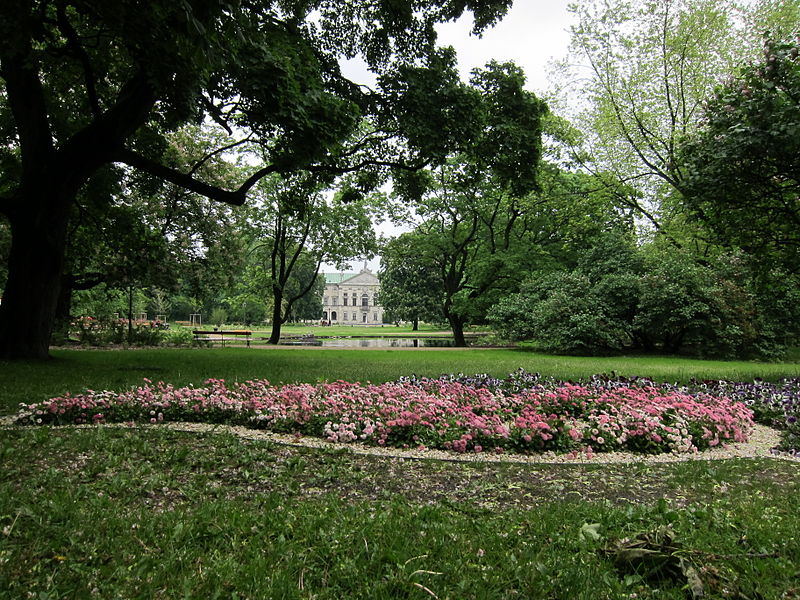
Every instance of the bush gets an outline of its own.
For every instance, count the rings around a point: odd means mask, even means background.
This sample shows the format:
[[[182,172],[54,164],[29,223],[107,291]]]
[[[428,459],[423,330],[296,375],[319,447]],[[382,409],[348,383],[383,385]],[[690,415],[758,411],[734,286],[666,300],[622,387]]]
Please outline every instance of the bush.
[[[488,318],[502,336],[512,340],[535,339],[544,351],[563,353],[598,354],[620,349],[631,340],[625,322],[614,315],[614,305],[604,300],[593,287],[588,277],[578,272],[559,272],[526,282],[521,293],[506,298],[491,309]]]
[[[129,324],[127,319],[96,319],[92,317],[84,316],[76,321],[73,327],[81,344],[95,346],[130,344],[140,346],[160,346],[164,337],[164,333],[168,328],[168,324],[158,321],[132,321],[129,334]]]
[[[519,293],[506,297],[489,310],[488,319],[501,335],[515,341],[530,340],[545,351],[574,354],[598,354],[629,348],[727,358],[779,358],[797,337],[800,291],[790,278],[760,273],[758,282],[742,255],[725,255],[702,265],[693,256],[675,249],[652,245],[640,251],[640,260],[601,261],[594,250],[573,270],[534,275],[523,284]]]
[[[163,340],[165,344],[177,347],[191,347],[194,343],[194,336],[191,329],[179,326],[166,332]]]
[[[211,321],[215,326],[220,327],[224,324],[228,317],[227,311],[223,308],[219,307],[212,310],[211,315]]]
[[[105,327],[100,321],[90,316],[80,316],[73,325],[75,331],[77,335],[78,342],[82,345],[93,346],[101,345],[103,341]]]

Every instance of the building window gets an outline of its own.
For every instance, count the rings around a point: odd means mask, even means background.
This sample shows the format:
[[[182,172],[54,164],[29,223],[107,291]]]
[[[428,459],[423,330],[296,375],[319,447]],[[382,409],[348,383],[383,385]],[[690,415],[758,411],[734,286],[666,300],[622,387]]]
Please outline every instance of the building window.
[[[331,321],[337,321],[337,313],[336,311],[332,311],[331,316]]]
[[[378,321],[378,313],[373,313],[373,321],[376,322]]]
[[[328,319],[328,315],[327,311],[323,311],[323,315],[322,317],[323,321],[327,321]]]
[[[326,305],[328,304],[328,298],[326,295],[323,300],[323,304]]]
[[[357,299],[355,295],[352,298],[352,306],[356,306],[357,304]]]
[[[343,320],[346,321],[348,320],[346,311],[344,314],[343,312]]]
[[[334,306],[338,305],[337,304],[338,298],[334,296],[333,298],[332,296],[332,300],[331,304]]]

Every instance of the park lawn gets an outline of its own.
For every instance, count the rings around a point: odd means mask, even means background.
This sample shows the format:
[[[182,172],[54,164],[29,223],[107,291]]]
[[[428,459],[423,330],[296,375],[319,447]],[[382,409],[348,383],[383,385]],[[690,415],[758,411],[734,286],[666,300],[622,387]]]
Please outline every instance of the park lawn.
[[[346,451],[287,447],[260,440],[244,440],[224,431],[194,435],[154,425],[137,428],[32,428],[0,431],[0,598],[241,598],[394,599],[398,598],[689,599],[688,585],[702,586],[705,598],[797,598],[798,592],[800,464],[777,459],[581,465],[458,463],[356,455]],[[647,573],[642,564],[623,561],[632,543],[645,546],[665,568]]]
[[[454,598],[686,598],[689,584],[702,585],[707,598],[792,598],[800,594],[797,515],[800,501],[800,464],[779,459],[576,465],[461,463],[355,455],[349,450],[298,448],[236,437],[221,426],[215,433],[187,433],[156,426],[0,429],[0,598]],[[131,387],[146,377],[178,384],[199,383],[210,377],[232,381],[259,378],[288,382],[343,379],[382,382],[412,373],[434,375],[446,372],[505,374],[520,367],[565,379],[601,372],[646,375],[663,380],[684,380],[691,377],[774,378],[799,374],[798,363],[769,364],[646,357],[604,359],[549,356],[511,350],[352,350],[227,348],[223,349],[98,351],[56,350],[52,361],[0,363],[0,393],[5,413],[13,412],[16,402],[40,400],[65,391]],[[647,577],[641,566],[624,565],[625,539],[648,545],[667,566]]]
[[[124,390],[141,384],[144,378],[166,381],[175,385],[200,385],[209,378],[223,379],[229,382],[266,379],[274,383],[314,382],[342,380],[381,383],[412,374],[434,377],[444,373],[487,373],[500,378],[520,368],[565,380],[573,380],[601,373],[650,377],[658,381],[685,382],[692,378],[707,379],[751,380],[757,378],[771,380],[800,375],[800,362],[762,363],[739,361],[708,361],[668,357],[574,357],[549,355],[510,349],[375,349],[362,350],[308,348],[228,348],[206,349],[54,350],[50,361],[0,361],[0,415],[15,412],[20,403],[39,402],[64,393],[78,393],[88,389]]]

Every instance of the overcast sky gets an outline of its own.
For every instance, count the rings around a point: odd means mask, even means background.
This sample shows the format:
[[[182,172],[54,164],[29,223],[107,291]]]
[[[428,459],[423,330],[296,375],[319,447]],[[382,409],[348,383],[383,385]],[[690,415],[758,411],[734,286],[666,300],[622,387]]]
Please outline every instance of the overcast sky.
[[[566,10],[570,0],[516,0],[506,17],[493,28],[486,31],[481,38],[470,35],[472,24],[471,14],[461,18],[459,21],[438,25],[439,45],[451,45],[457,50],[459,68],[464,80],[468,80],[472,70],[483,66],[492,59],[503,62],[513,61],[524,70],[527,78],[527,88],[540,95],[550,87],[547,78],[548,64],[551,60],[565,58],[569,42],[569,28],[576,18]],[[371,85],[374,81],[358,61],[352,61],[343,67],[344,72],[356,82]],[[379,229],[386,235],[392,235],[398,230],[384,223]],[[379,258],[369,262],[368,267],[375,273],[379,268]],[[355,261],[350,264],[355,272],[363,268],[363,261]],[[332,267],[326,266],[323,270],[333,271]]]
[[[456,48],[463,79],[467,79],[472,69],[484,66],[489,60],[513,61],[525,71],[528,81],[527,89],[542,93],[548,86],[546,74],[548,62],[554,58],[559,59],[565,57],[569,41],[569,28],[575,18],[567,10],[568,0],[549,0],[545,1],[517,0],[505,18],[493,28],[486,31],[481,38],[469,35],[472,24],[471,18],[440,25],[438,29],[440,45],[451,45]]]

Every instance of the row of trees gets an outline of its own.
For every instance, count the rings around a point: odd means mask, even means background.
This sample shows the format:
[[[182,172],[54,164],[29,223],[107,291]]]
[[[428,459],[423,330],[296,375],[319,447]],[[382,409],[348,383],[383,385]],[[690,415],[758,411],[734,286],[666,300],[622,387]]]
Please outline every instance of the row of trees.
[[[574,61],[589,68],[574,79],[566,65],[562,71],[567,90],[581,89],[585,101],[574,110],[557,98],[552,104],[576,126],[552,117],[547,132],[551,145],[540,175],[541,188],[521,199],[490,185],[483,190],[457,176],[457,170],[438,171],[438,190],[423,201],[414,230],[388,249],[382,275],[384,303],[400,317],[448,320],[456,333],[467,323],[493,323],[508,339],[532,339],[545,349],[566,352],[606,352],[632,348],[722,356],[778,356],[797,340],[800,190],[798,175],[800,104],[800,41],[792,37],[800,20],[797,3],[776,1],[756,3],[747,11],[726,0],[659,0],[651,2],[588,2],[575,7],[580,22],[573,30]],[[752,31],[769,32],[766,38],[752,37]]]
[[[200,196],[229,206],[243,206],[265,178],[302,181],[304,203],[312,192],[337,184],[345,201],[353,202],[393,177],[397,182],[424,166],[441,163],[451,152],[462,151],[492,164],[494,150],[503,163],[494,165],[500,179],[514,180],[521,190],[534,179],[536,148],[519,144],[539,136],[535,126],[511,143],[499,131],[514,119],[534,123],[525,102],[504,104],[503,95],[524,96],[499,65],[470,87],[459,80],[452,51],[437,49],[434,23],[458,18],[467,8],[473,12],[476,34],[503,16],[511,0],[402,0],[388,3],[330,1],[297,3],[266,0],[245,3],[205,0],[103,3],[92,0],[13,0],[0,6],[0,214],[9,240],[0,318],[0,358],[45,358],[59,305],[67,305],[64,282],[75,288],[92,282],[70,282],[69,252],[77,262],[83,252],[91,259],[104,250],[117,254],[106,261],[131,282],[165,263],[159,259],[184,230],[177,226]],[[188,166],[172,154],[170,136],[187,124],[212,123],[238,139],[212,147]],[[198,253],[199,277],[207,277],[203,262],[236,260],[242,249],[222,246],[211,232],[191,230],[197,237],[184,239],[183,255]],[[367,89],[341,75],[339,59],[361,56],[378,76],[377,89]],[[148,197],[165,186],[170,188],[159,231],[134,207],[134,196]],[[232,171],[233,179],[217,179],[206,171],[235,147],[250,149],[249,169]],[[300,261],[297,251],[286,246],[287,264],[270,253],[271,287],[283,294],[285,268]],[[224,222],[229,214],[199,200],[199,210],[224,213],[207,222]],[[291,234],[276,222],[274,242],[280,248]],[[301,215],[306,210],[283,194],[282,207]],[[418,192],[413,177],[404,186],[408,192]],[[78,229],[93,222],[80,241]]]
[[[490,63],[466,84],[459,79],[453,50],[436,48],[434,24],[472,10],[478,32],[503,15],[509,0],[364,2],[230,3],[201,0],[104,5],[90,0],[7,2],[0,10],[0,216],[0,271],[4,290],[0,313],[0,357],[45,357],[54,323],[70,315],[74,294],[104,288],[121,292],[132,316],[137,290],[150,289],[191,306],[268,309],[276,342],[282,325],[319,286],[319,265],[378,252],[370,224],[377,211],[388,211],[414,229],[383,248],[382,301],[397,319],[447,321],[462,346],[464,326],[492,319],[502,331],[524,331],[550,349],[603,351],[630,345],[674,351],[689,346],[720,354],[762,353],[790,342],[795,328],[791,312],[767,310],[775,298],[791,298],[798,272],[798,43],[787,34],[800,20],[800,8],[789,0],[762,0],[746,10],[727,0],[596,1],[578,4],[573,50],[589,71],[573,81],[566,67],[562,78],[585,102],[551,101],[562,119],[524,88],[524,74],[512,64]],[[670,275],[691,281],[698,308],[682,334],[656,328],[656,304],[670,312]],[[624,239],[637,258],[603,275],[587,269],[585,259],[611,239]],[[547,333],[559,302],[587,305],[576,333]],[[348,80],[339,71],[338,60],[358,55],[378,74],[374,90]],[[771,31],[765,45],[751,37],[752,30]],[[692,332],[712,326],[720,332],[701,339]],[[376,191],[391,183],[388,198]]]

